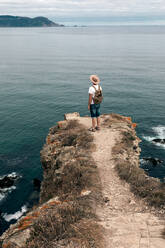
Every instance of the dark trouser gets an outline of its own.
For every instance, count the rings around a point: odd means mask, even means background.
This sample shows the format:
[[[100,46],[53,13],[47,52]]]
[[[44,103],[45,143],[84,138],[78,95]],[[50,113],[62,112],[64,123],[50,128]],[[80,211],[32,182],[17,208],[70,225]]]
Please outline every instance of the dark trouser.
[[[98,104],[91,104],[90,106],[90,110],[91,116],[92,118],[96,118],[100,116],[100,103]]]

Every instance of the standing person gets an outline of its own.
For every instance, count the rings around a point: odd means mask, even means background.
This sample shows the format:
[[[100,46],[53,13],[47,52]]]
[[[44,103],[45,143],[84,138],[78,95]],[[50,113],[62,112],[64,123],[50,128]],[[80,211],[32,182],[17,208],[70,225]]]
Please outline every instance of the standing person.
[[[91,75],[90,78],[91,83],[92,81],[92,86],[89,87],[89,92],[88,90],[89,95],[88,106],[88,110],[90,110],[92,121],[92,127],[88,130],[95,132],[96,130],[100,130],[100,103],[101,103],[103,98],[102,93],[102,89],[100,85],[99,86],[100,81],[99,77],[96,75]],[[96,125],[97,122],[97,127]]]

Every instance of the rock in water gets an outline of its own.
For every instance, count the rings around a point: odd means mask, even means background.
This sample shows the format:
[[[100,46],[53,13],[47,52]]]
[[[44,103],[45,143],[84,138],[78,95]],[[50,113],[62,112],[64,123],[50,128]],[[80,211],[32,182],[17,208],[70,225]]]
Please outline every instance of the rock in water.
[[[40,190],[41,182],[39,179],[35,178],[34,177],[33,182],[34,187],[36,190]]]
[[[157,139],[159,138],[151,140],[156,143],[165,144],[165,139]]]
[[[12,186],[13,186],[14,182],[14,179],[10,177],[6,176],[4,178],[0,179],[0,188],[8,188]]]
[[[163,160],[158,159],[160,158],[155,158],[149,157],[148,158],[144,158],[142,159],[148,162],[152,163],[152,164],[154,167],[163,162]]]

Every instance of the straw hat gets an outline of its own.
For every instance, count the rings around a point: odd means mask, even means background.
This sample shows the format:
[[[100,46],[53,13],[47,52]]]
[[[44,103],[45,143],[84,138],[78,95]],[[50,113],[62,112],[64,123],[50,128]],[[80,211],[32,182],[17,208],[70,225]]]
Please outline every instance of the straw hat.
[[[98,76],[96,75],[92,75],[90,76],[90,80],[93,84],[97,84],[96,85],[100,83],[100,80]]]

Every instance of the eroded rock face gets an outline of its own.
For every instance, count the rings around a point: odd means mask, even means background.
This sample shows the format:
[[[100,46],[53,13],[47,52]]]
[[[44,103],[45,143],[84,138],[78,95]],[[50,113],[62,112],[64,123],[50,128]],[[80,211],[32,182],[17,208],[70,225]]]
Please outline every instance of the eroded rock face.
[[[49,209],[50,208],[54,205],[56,205],[60,203],[57,197],[53,198],[47,202],[41,205],[36,209],[28,213],[27,214],[27,215],[20,218],[17,222],[17,223],[10,225],[9,229],[4,232],[0,238],[0,247],[5,248],[26,248],[26,242],[30,237],[31,236],[30,234],[33,229],[33,225],[38,218],[43,216],[45,214],[45,210]]]

